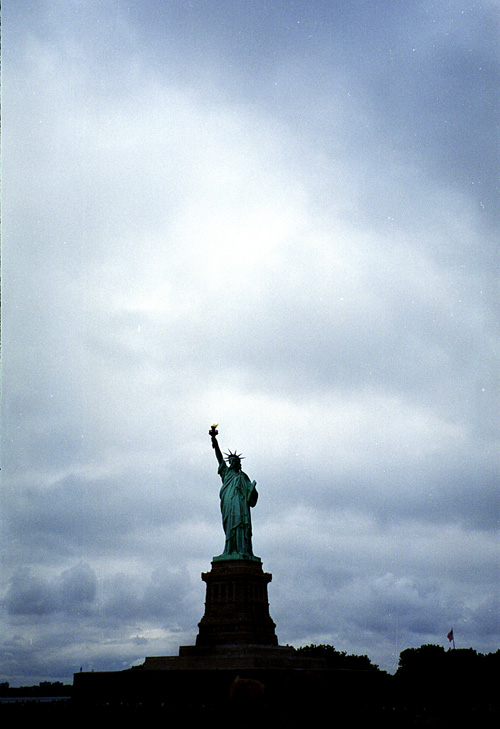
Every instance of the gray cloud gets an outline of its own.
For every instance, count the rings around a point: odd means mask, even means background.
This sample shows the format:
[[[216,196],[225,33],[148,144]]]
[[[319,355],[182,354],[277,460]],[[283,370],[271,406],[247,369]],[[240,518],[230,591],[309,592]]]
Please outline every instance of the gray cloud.
[[[97,581],[95,574],[87,564],[80,564],[65,570],[56,578],[51,580],[32,576],[28,568],[19,569],[13,576],[6,595],[6,604],[8,612],[15,615],[46,615],[64,611],[69,614],[85,614],[96,597]]]

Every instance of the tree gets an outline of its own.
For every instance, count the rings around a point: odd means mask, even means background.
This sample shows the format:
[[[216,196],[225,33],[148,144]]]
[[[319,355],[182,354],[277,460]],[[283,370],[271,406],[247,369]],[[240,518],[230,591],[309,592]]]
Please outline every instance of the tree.
[[[445,653],[444,648],[440,646],[431,644],[427,644],[417,648],[409,648],[401,652],[396,676],[406,676],[409,674],[423,674],[437,671],[442,669]]]
[[[313,644],[296,649],[305,655],[320,657],[325,659],[327,667],[333,669],[376,671],[380,670],[377,665],[371,663],[367,655],[360,655],[348,654],[344,651],[340,652],[335,649],[333,645],[323,644],[318,645]]]

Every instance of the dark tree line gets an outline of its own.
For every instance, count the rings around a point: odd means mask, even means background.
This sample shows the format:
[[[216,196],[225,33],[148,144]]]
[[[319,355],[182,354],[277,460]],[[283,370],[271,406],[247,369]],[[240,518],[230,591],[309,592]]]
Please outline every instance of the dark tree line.
[[[380,670],[377,665],[373,664],[370,660],[367,655],[360,655],[348,654],[344,651],[337,651],[333,645],[323,644],[318,645],[313,644],[296,649],[298,652],[304,655],[324,658],[328,669],[334,669],[376,671]]]
[[[459,649],[444,649],[441,645],[427,644],[417,648],[408,648],[401,652],[396,676],[403,679],[438,674],[444,676],[457,673],[472,672],[477,675],[493,675],[500,676],[500,649],[493,653],[485,654],[478,653],[473,648]],[[315,656],[324,658],[328,668],[337,669],[375,671],[380,671],[379,667],[371,662],[367,655],[355,655],[336,650],[333,645],[325,644],[316,645],[313,644],[296,649],[304,655]]]
[[[426,673],[437,674],[441,673],[444,675],[457,672],[470,671],[475,673],[500,675],[500,649],[493,653],[485,654],[477,653],[473,648],[459,649],[450,649],[446,650],[440,646],[432,644],[427,644],[417,648],[410,648],[403,651],[400,655],[396,676],[403,677],[408,677]]]
[[[489,729],[500,725],[500,696],[498,689],[500,674],[500,650],[486,654],[477,653],[473,648],[459,649],[446,649],[441,646],[428,644],[417,648],[409,648],[400,652],[398,669],[392,676],[372,663],[366,655],[361,656],[351,655],[338,651],[331,645],[310,645],[297,650],[307,655],[326,658],[327,668],[340,670],[344,675],[353,677],[351,684],[344,682],[343,688],[337,692],[336,712],[342,703],[350,708],[344,716],[354,726],[366,726],[366,721],[379,717],[384,726],[401,728],[422,726],[442,728],[464,724]],[[334,686],[338,686],[339,677],[334,680]],[[351,711],[357,712],[358,716],[351,716]]]
[[[500,721],[500,696],[498,690],[498,682],[500,674],[500,650],[487,654],[480,654],[471,648],[446,650],[440,646],[429,644],[416,648],[405,649],[401,654],[398,668],[393,678],[395,702],[401,707],[411,707],[414,712],[422,718],[433,717],[434,722],[440,722],[444,726],[451,726],[466,723],[486,729],[497,725]]]

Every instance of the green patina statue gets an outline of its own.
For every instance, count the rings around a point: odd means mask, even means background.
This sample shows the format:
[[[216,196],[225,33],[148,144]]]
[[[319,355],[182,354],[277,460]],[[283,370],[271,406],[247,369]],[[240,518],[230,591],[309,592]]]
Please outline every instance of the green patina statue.
[[[249,477],[241,470],[241,456],[236,453],[229,452],[224,459],[218,444],[216,425],[212,425],[209,433],[219,466],[218,472],[222,480],[222,486],[220,492],[220,502],[223,526],[226,538],[224,552],[217,557],[213,557],[214,561],[242,559],[261,562],[260,558],[254,556],[252,550],[252,533],[250,509],[257,503],[258,495],[255,481],[250,481]]]

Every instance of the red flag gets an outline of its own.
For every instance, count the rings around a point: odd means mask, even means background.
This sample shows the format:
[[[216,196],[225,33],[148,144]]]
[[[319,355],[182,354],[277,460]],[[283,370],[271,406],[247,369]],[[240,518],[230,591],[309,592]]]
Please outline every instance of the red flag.
[[[453,633],[453,629],[451,629],[449,633],[448,632],[447,637],[450,642],[452,641],[454,637]]]

